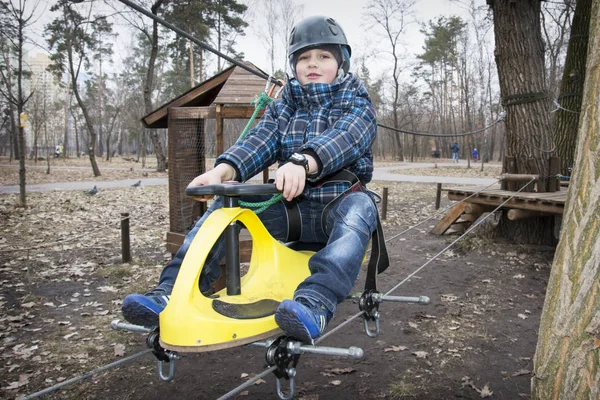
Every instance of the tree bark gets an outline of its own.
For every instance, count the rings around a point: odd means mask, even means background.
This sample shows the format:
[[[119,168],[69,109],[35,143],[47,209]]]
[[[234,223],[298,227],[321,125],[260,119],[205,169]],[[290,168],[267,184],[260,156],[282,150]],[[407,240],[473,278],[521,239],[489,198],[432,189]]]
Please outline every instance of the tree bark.
[[[542,400],[555,399],[586,399],[595,400],[600,398],[600,361],[598,355],[600,344],[600,207],[600,172],[598,168],[600,131],[600,11],[600,0],[594,0],[592,6],[586,77],[583,96],[583,104],[577,143],[575,168],[569,189],[560,241],[555,256],[547,289],[534,362],[534,376],[532,380],[532,399]]]
[[[540,25],[540,15],[541,9],[539,0],[494,0],[492,4],[495,38],[495,56],[498,72],[502,103],[507,113],[505,121],[506,131],[506,156],[516,157],[516,173],[525,174],[538,174],[543,177],[548,176],[549,170],[549,157],[554,147],[551,141],[551,127],[549,115],[550,101],[546,89],[543,44]],[[552,228],[553,222],[542,222],[540,218],[535,221],[509,221],[503,216],[504,221],[499,226],[498,234],[519,242],[553,245],[555,240],[540,242],[540,238],[550,238],[546,231]],[[539,184],[543,189],[547,183],[542,179]]]
[[[577,0],[568,47],[564,70],[558,100],[559,108],[556,112],[553,138],[557,148],[557,154],[561,159],[561,175],[571,176],[569,169],[573,169],[579,119],[580,114],[588,48],[588,38],[592,0]]]

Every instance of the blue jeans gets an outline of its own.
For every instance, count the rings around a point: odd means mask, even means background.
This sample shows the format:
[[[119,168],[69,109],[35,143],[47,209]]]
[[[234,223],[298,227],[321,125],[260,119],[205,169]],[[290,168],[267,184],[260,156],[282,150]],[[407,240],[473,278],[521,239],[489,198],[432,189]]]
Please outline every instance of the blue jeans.
[[[322,219],[324,204],[308,201],[300,201],[299,206],[302,223],[301,242],[326,244],[326,246],[311,257],[309,261],[310,276],[297,287],[293,298],[301,297],[320,302],[333,314],[337,305],[345,299],[352,289],[360,271],[360,267],[370,239],[377,226],[377,208],[368,194],[360,192],[352,192],[338,198],[329,209],[326,218]],[[204,222],[213,211],[223,207],[223,200],[219,196],[186,236],[184,242],[174,257],[165,267],[160,276],[159,285],[170,290],[174,283],[186,253],[193,239]],[[285,242],[288,236],[288,228],[285,207],[281,201],[272,205],[258,215],[265,227],[275,239]],[[220,276],[220,260],[224,257],[225,251],[224,237],[220,236],[207,258],[200,279],[200,289],[204,291]],[[242,197],[243,201],[253,202],[266,200],[269,196]]]

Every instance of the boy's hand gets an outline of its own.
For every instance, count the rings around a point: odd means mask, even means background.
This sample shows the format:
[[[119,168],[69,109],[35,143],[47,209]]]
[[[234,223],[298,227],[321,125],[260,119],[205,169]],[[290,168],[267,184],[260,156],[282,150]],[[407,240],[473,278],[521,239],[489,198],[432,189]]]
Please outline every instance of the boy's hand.
[[[188,187],[209,185],[216,184],[220,184],[225,181],[231,180],[234,176],[234,172],[233,168],[229,164],[221,163],[223,164],[218,164],[215,168],[200,175],[195,178],[189,183]],[[215,195],[206,195],[204,196],[194,196],[193,198],[198,201],[205,202],[213,198]]]
[[[282,166],[276,171],[275,178],[275,182],[277,189],[281,191],[284,198],[289,201],[298,196],[303,192],[306,180],[306,173],[303,166],[294,164],[289,162]]]

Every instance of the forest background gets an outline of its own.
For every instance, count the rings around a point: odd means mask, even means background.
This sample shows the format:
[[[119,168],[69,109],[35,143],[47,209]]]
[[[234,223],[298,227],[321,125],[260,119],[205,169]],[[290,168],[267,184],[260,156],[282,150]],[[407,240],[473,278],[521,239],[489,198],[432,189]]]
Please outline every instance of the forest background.
[[[461,146],[461,158],[467,158],[476,147],[484,160],[501,160],[504,154],[505,133],[502,124],[495,125],[502,111],[494,55],[493,24],[489,7],[481,1],[469,0],[370,0],[353,3],[352,7],[341,7],[338,1],[329,2],[282,0],[232,0],[176,2],[154,0],[136,2],[232,58],[249,60],[266,72],[282,78],[286,71],[286,41],[293,24],[307,15],[323,14],[335,17],[345,29],[353,49],[352,72],[362,78],[377,108],[379,123],[404,130],[452,134],[491,128],[472,136],[439,138],[404,134],[381,128],[373,150],[377,158],[403,161],[432,156],[437,150],[441,157],[449,157],[451,144],[456,140]],[[133,157],[144,164],[148,153],[159,157],[158,170],[166,168],[166,130],[145,130],[139,118],[229,66],[225,61],[187,40],[159,26],[153,54],[153,22],[117,1],[0,1],[6,10],[3,25],[14,26],[17,15],[22,21],[22,45],[15,45],[14,30],[3,29],[0,68],[4,71],[0,101],[3,117],[0,133],[0,155],[18,158],[17,129],[20,113],[27,119],[24,146],[28,158],[34,161],[52,156],[57,145],[63,145],[65,158],[91,153],[108,160],[116,155]],[[542,19],[548,92],[557,97],[575,1],[547,1],[542,3]],[[47,83],[34,82],[42,75],[30,73],[29,56],[38,53],[49,54]],[[225,147],[234,142],[245,124],[244,120],[225,120]],[[206,148],[209,155],[214,152],[214,126],[207,125]],[[24,101],[21,111],[11,100],[20,89]],[[21,56],[22,72],[8,73],[17,62]],[[20,88],[16,85],[19,74],[23,80]]]

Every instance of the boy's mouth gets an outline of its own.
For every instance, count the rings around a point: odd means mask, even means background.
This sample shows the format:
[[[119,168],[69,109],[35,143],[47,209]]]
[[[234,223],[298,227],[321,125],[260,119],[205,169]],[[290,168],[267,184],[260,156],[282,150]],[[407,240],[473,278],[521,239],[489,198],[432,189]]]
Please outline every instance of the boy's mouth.
[[[320,75],[316,73],[311,73],[307,75],[307,78],[311,79],[315,79],[320,77]]]

